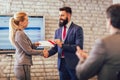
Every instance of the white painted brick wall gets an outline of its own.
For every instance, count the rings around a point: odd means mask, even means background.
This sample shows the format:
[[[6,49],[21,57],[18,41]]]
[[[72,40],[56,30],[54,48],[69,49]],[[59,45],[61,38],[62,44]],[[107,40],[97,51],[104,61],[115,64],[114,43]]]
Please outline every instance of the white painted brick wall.
[[[59,8],[65,5],[65,6],[69,6],[72,8],[73,12],[72,19],[74,22],[75,23],[83,27],[84,33],[84,49],[89,52],[93,45],[95,40],[98,38],[103,37],[103,35],[107,35],[105,19],[105,11],[108,6],[112,4],[112,0],[0,0],[0,15],[7,15],[12,14],[18,11],[24,11],[28,13],[30,15],[36,15],[45,16],[45,33],[46,37],[45,38],[46,40],[51,39],[53,39],[54,35],[54,31],[58,28],[58,26]],[[44,57],[38,56],[33,56],[33,64],[31,71],[32,80],[59,80],[59,78],[57,68],[57,53],[56,55],[51,57],[47,59],[42,58]],[[13,71],[13,66],[14,58],[13,56],[12,63],[12,67],[10,70],[11,61],[10,57],[6,57],[5,55],[0,55],[0,80],[6,80],[9,76],[8,72],[9,74],[11,72],[10,76],[11,80],[15,80],[14,74]]]

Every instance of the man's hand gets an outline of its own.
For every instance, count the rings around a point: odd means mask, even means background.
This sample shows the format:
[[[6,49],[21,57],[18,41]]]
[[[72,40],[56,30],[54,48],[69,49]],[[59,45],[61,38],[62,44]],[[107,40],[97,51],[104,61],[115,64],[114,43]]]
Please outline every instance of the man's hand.
[[[44,49],[43,52],[43,54],[44,58],[48,58],[49,54],[48,50]]]
[[[88,56],[88,54],[83,51],[84,50],[81,50],[79,46],[75,47],[77,48],[76,54],[80,60],[81,62],[85,62],[84,61]]]
[[[55,43],[60,47],[62,47],[63,42],[59,39],[55,39]]]

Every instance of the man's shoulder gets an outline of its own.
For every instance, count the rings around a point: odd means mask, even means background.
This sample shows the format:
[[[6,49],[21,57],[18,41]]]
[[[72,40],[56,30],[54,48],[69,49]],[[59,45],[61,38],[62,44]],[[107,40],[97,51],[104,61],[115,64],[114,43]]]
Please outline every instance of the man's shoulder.
[[[60,28],[58,28],[54,31],[56,31],[60,30]]]
[[[112,35],[108,35],[101,38],[102,40],[107,41],[112,40],[110,39],[114,40],[116,38],[120,38],[115,36],[118,36],[114,34],[110,34]],[[115,37],[115,38],[114,39],[114,37]]]
[[[76,24],[73,22],[72,21],[71,26],[78,28],[82,28],[80,25]]]
[[[119,36],[114,34],[112,35],[108,35],[103,37],[96,40],[95,41],[96,43],[105,44],[109,44],[110,46],[110,44],[115,42],[116,44],[116,41],[120,39],[120,37],[116,37]]]

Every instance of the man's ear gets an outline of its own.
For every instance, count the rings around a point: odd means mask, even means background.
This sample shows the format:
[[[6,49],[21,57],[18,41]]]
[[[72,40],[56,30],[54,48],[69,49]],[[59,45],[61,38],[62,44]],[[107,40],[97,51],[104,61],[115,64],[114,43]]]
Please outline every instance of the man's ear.
[[[68,20],[71,20],[71,14],[70,13],[66,14],[68,15]]]
[[[112,22],[110,18],[109,21],[109,25],[112,25]]]
[[[107,28],[109,29],[111,25],[111,19],[107,19],[106,22],[107,20]]]

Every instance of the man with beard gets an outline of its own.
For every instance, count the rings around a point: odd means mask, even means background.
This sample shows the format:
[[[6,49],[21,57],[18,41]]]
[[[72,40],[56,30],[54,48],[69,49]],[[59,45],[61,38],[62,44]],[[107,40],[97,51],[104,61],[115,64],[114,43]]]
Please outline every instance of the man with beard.
[[[83,32],[82,27],[79,26],[73,23],[71,20],[72,11],[70,7],[65,7],[58,9],[60,10],[59,15],[59,26],[60,26],[55,32],[55,39],[56,45],[53,47],[48,51],[44,52],[44,57],[46,58],[51,56],[57,53],[58,51],[58,67],[60,78],[60,80],[78,80],[76,76],[76,73],[75,68],[79,60],[75,53],[76,51],[76,46],[79,46],[82,50],[83,48]]]

